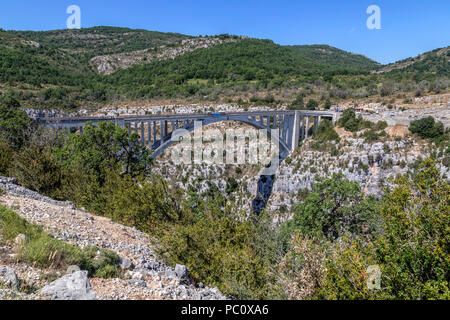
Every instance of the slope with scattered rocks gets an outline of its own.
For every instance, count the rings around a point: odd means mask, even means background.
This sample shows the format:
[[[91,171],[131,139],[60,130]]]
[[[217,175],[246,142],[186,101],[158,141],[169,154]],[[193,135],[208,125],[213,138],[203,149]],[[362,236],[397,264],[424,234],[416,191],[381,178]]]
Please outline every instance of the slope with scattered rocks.
[[[80,247],[93,246],[114,251],[121,257],[120,266],[123,270],[123,277],[112,279],[91,278],[86,280],[82,270],[66,275],[58,271],[54,273],[54,278],[60,278],[53,283],[46,278],[50,271],[17,262],[12,259],[2,258],[0,262],[1,275],[0,280],[0,299],[109,299],[180,299],[184,300],[221,299],[226,299],[217,288],[210,288],[201,284],[197,287],[189,277],[187,268],[178,264],[175,269],[168,266],[158,259],[153,250],[150,236],[133,228],[123,226],[103,217],[99,217],[78,209],[71,203],[59,202],[43,196],[17,185],[14,179],[10,178],[0,177],[0,188],[7,192],[0,196],[0,204],[13,210],[28,221],[43,227],[45,231],[49,233],[58,239]],[[18,281],[26,288],[31,286],[42,289],[27,295],[25,290],[19,290],[4,281],[3,275],[12,280],[12,272],[17,275]],[[0,249],[3,253],[0,257],[14,257],[14,247],[6,245]],[[75,293],[67,289],[76,287]]]

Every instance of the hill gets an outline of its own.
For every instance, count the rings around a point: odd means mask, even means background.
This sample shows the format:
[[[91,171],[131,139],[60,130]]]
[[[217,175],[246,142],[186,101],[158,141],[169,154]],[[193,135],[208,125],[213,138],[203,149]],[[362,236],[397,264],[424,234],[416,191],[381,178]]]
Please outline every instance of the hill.
[[[185,89],[193,93],[203,88],[218,84],[269,83],[280,86],[286,85],[290,82],[300,78],[307,79],[315,79],[324,75],[349,74],[349,70],[345,68],[332,66],[316,62],[309,58],[301,56],[289,49],[278,45],[269,40],[245,39],[238,41],[219,45],[206,49],[196,50],[171,60],[161,61],[138,66],[114,73],[107,81],[116,86],[124,86],[127,92],[138,91],[138,95],[144,96],[149,94],[154,96],[164,94],[171,96],[176,93],[183,93]],[[135,87],[137,82],[140,87]]]
[[[74,109],[79,108],[96,109],[106,104],[131,99],[189,99],[193,102],[205,101],[209,102],[262,103],[275,105],[292,103],[299,96],[306,101],[315,100],[310,105],[324,105],[350,98],[355,99],[397,97],[405,99],[413,94],[438,93],[449,89],[449,48],[440,49],[387,66],[381,66],[376,62],[365,57],[325,45],[301,46],[281,46],[270,40],[265,40],[226,35],[195,37],[180,34],[109,27],[95,27],[81,30],[59,30],[38,32],[28,31],[0,31],[0,93],[10,95],[25,107]]]
[[[320,63],[337,67],[346,68],[357,71],[368,71],[376,69],[381,65],[377,62],[372,60],[362,55],[348,52],[326,45],[297,45],[293,46],[285,46],[301,55]]]
[[[390,64],[383,66],[377,73],[414,73],[433,74],[443,76],[448,76],[450,73],[450,46],[446,47],[437,49],[422,54],[415,57],[406,59]]]
[[[41,45],[59,48],[71,53],[75,53],[85,57],[87,59],[100,55],[128,52],[146,49],[159,46],[176,44],[182,40],[192,38],[191,36],[174,33],[166,33],[136,29],[101,26],[83,29],[70,29],[38,32],[28,31],[9,31],[7,32],[22,38],[40,43]]]

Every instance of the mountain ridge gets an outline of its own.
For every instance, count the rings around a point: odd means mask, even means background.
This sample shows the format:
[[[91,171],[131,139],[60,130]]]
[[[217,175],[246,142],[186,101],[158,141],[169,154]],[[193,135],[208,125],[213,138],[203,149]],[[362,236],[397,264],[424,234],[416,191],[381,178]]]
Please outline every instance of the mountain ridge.
[[[393,95],[406,99],[411,92],[429,93],[439,93],[449,88],[450,63],[448,58],[448,48],[438,49],[422,54],[420,59],[413,58],[400,64],[382,65],[362,55],[345,51],[328,45],[310,45],[282,46],[272,41],[224,34],[213,36],[194,37],[177,33],[167,33],[137,29],[102,26],[77,30],[27,31],[0,31],[0,93],[11,95],[26,107],[75,109],[82,106],[96,109],[111,101],[154,99],[191,98],[196,101],[246,102],[263,101],[275,105],[293,103],[301,95],[303,99],[315,100],[324,105],[351,97],[357,99],[371,97],[382,98]],[[403,68],[398,66],[409,64]]]

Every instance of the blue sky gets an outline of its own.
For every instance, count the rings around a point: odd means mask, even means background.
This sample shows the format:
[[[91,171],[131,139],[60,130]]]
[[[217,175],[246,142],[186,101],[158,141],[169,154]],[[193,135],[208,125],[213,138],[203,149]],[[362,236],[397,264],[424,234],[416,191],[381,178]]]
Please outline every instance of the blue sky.
[[[9,1],[3,0],[0,4],[0,28],[19,30],[48,30],[65,28],[68,15],[65,9],[70,5],[75,4],[81,8],[81,23],[83,28],[101,25],[117,26],[196,35],[227,33],[274,40],[278,44],[328,44],[349,51],[363,54],[382,63],[389,63],[440,47],[450,46],[450,0],[442,0],[289,0],[270,1],[266,0],[226,0],[222,1],[206,0],[125,0],[47,0],[31,1],[19,0]],[[369,16],[366,12],[367,7],[374,4],[381,8],[381,30],[369,30],[366,26],[366,21]]]

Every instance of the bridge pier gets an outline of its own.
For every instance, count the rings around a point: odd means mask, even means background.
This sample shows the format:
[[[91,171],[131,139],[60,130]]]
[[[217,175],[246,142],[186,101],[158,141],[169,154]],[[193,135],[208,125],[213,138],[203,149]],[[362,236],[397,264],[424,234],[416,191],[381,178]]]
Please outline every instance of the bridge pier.
[[[300,125],[300,114],[297,110],[295,113],[294,119],[293,136],[291,148],[292,153],[299,145],[300,133],[301,128]]]
[[[309,118],[310,117],[306,116],[305,127],[305,139],[309,138],[308,137],[309,123]]]

